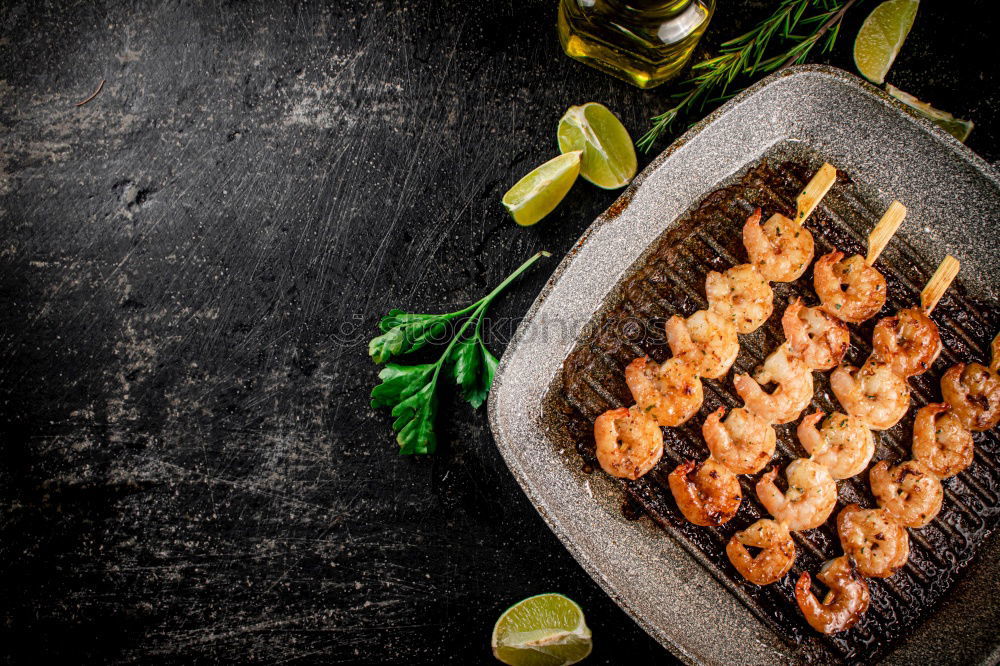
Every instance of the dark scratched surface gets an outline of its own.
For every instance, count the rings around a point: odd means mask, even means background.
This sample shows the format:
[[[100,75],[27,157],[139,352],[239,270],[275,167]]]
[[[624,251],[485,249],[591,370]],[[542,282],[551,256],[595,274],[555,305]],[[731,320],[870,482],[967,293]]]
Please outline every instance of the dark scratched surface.
[[[563,57],[554,35],[554,2],[427,2],[253,3],[203,2],[0,2],[0,651],[4,662],[149,663],[206,662],[410,664],[489,662],[489,633],[499,612],[521,597],[560,590],[582,604],[595,637],[593,663],[674,662],[608,599],[568,555],[520,492],[493,445],[484,416],[446,394],[440,407],[438,455],[419,459],[397,456],[388,414],[367,406],[377,371],[365,353],[378,316],[395,306],[415,311],[449,311],[473,301],[539,248],[554,252],[494,306],[490,345],[498,355],[551,269],[614,194],[579,183],[557,213],[530,230],[514,226],[497,202],[517,177],[555,154],[555,123],[569,104],[603,101],[639,136],[648,116],[666,108],[670,87],[642,93]],[[992,162],[1000,157],[997,78],[987,1],[956,12],[948,3],[926,3],[889,79],[902,89],[978,123],[968,145]],[[721,3],[708,43],[736,35],[774,2]],[[849,45],[866,10],[861,6],[828,62],[850,67]],[[107,81],[97,98],[77,108],[102,78]]]

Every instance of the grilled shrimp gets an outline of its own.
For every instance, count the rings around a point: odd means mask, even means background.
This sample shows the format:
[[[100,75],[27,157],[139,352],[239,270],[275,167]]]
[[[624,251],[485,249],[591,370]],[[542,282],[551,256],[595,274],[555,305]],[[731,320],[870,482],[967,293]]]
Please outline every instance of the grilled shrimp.
[[[813,380],[812,373],[802,361],[791,353],[786,342],[766,358],[762,368],[752,378],[746,374],[737,375],[734,379],[734,387],[746,404],[747,409],[773,423],[781,424],[795,420],[812,399],[813,393]],[[774,382],[778,387],[770,394],[764,391],[760,386]]]
[[[752,264],[742,264],[733,267],[722,273],[711,271],[706,276],[706,294],[712,310],[733,323],[739,334],[747,334],[756,330],[766,321],[773,311],[773,292],[769,284]]]
[[[820,307],[805,307],[800,299],[796,299],[786,309],[782,318],[782,325],[785,336],[793,352],[800,357],[811,370],[828,370],[839,365],[850,346],[850,336],[846,324],[838,318],[832,316]]]
[[[885,279],[879,271],[867,265],[861,256],[855,255],[842,261],[844,254],[838,250],[818,258],[814,267],[814,286],[825,310],[841,320],[852,323],[864,321],[878,312],[885,303],[887,290]]]
[[[883,578],[891,576],[905,564],[909,555],[908,532],[884,509],[862,509],[858,504],[850,504],[841,511],[837,519],[837,528],[841,545],[846,555],[853,558],[858,570],[863,576]]]
[[[755,585],[766,585],[776,582],[785,576],[795,561],[796,551],[794,543],[787,528],[783,525],[770,519],[761,519],[752,524],[745,530],[735,533],[727,543],[726,552],[730,561],[740,574]],[[761,549],[755,556],[747,551],[746,546]]]
[[[872,430],[883,430],[892,427],[904,416],[909,407],[909,387],[905,379],[894,372],[889,364],[870,357],[860,369],[847,365],[842,365],[832,372],[830,378],[830,385],[839,402],[849,414],[859,419]]]
[[[992,359],[989,367],[995,374],[1000,368],[1000,333],[991,341],[991,349]]]
[[[730,520],[738,510],[742,497],[741,487],[735,474],[711,457],[699,464],[689,461],[681,464],[671,472],[668,478],[669,486],[680,510],[688,521],[700,526],[719,526]]]
[[[699,310],[686,319],[676,315],[672,316],[665,325],[667,338],[674,356],[683,358],[694,366],[699,375],[712,379],[720,377],[726,374],[738,355],[740,350],[736,328],[731,321],[710,310]]]
[[[673,427],[683,424],[700,409],[703,398],[702,383],[694,369],[681,358],[672,358],[660,365],[646,357],[634,359],[625,369],[625,380],[640,410],[655,419],[660,426]]]
[[[663,434],[659,426],[653,418],[643,413],[634,406],[630,408],[620,408],[606,411],[595,420],[594,431],[597,458],[602,468],[611,476],[635,480],[651,470],[659,461],[663,452]]]
[[[880,506],[885,509],[899,522],[907,527],[919,528],[925,526],[934,519],[942,507],[943,489],[940,481],[919,462],[915,460],[906,461],[891,468],[886,460],[881,460],[870,471],[870,483],[872,492]]]
[[[835,480],[845,479],[856,475],[866,468],[875,450],[875,442],[871,431],[858,419],[838,412],[832,413],[818,430],[816,425],[823,417],[823,411],[817,411],[804,418],[797,428],[797,436],[801,444],[811,456],[812,460],[827,468]]]
[[[779,522],[783,523],[792,531],[808,530],[822,525],[834,509],[837,498],[836,484],[829,472],[825,467],[811,460],[799,458],[791,462],[785,472],[788,483],[788,490],[783,494],[774,481],[777,474],[777,466],[765,473],[757,483],[756,488],[759,499],[767,511]]]
[[[1000,421],[1000,379],[995,372],[978,363],[958,363],[947,370],[940,381],[943,398],[951,407],[952,411],[959,419],[964,427],[973,431],[982,431],[990,429]]]
[[[816,576],[829,590],[822,602],[811,591],[811,578],[808,572],[802,573],[795,587],[795,596],[800,609],[808,622],[815,630],[825,634],[841,632],[853,626],[867,610],[870,600],[870,594],[866,581],[858,575],[848,555],[844,555],[824,563]]]
[[[721,407],[707,417],[702,427],[703,436],[713,457],[734,473],[739,474],[752,474],[761,470],[773,456],[776,443],[776,435],[772,426],[764,419],[743,408],[732,409],[723,422],[724,407]]]
[[[914,459],[922,463],[927,470],[940,479],[950,478],[962,471],[973,462],[974,442],[971,434],[962,424],[959,418],[951,412],[947,403],[927,404],[918,410],[913,428],[912,453]]]
[[[761,226],[761,211],[759,207],[747,220],[743,228],[743,240],[752,264],[757,267],[761,274],[766,280],[774,282],[790,282],[800,278],[812,260],[814,253],[814,242],[811,233],[802,226],[779,214],[774,214]]]
[[[930,368],[942,350],[942,345],[937,326],[926,313],[917,308],[901,309],[895,316],[883,318],[876,324],[872,337],[873,352],[883,360],[889,362],[895,372],[905,377],[921,374]]]

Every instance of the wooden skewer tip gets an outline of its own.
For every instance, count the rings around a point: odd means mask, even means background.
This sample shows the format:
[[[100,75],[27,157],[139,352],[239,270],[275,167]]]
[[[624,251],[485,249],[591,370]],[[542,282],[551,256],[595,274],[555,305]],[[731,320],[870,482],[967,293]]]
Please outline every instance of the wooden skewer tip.
[[[960,269],[960,262],[949,254],[942,262],[921,292],[921,306],[928,315],[932,312],[957,275]]]
[[[797,198],[797,209],[796,216],[794,221],[799,224],[803,224],[832,186],[836,180],[837,169],[829,163],[824,163],[811,178]]]
[[[865,263],[871,267],[883,251],[901,224],[907,213],[906,207],[900,201],[893,201],[869,235],[868,240],[868,252]]]

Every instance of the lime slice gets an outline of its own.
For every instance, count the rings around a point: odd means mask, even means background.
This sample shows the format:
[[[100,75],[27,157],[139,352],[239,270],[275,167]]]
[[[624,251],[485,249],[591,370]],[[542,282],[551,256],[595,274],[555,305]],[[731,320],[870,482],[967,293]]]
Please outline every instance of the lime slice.
[[[526,175],[505,193],[502,199],[503,205],[518,224],[524,226],[533,225],[550,213],[560,202],[573,185],[580,171],[582,151],[573,151],[561,155],[541,165]]]
[[[596,103],[588,103],[583,105],[570,107],[560,120],[557,132],[558,144],[561,152],[583,150],[581,173],[582,177],[601,188],[616,189],[628,184],[637,172],[637,158],[632,140],[626,129],[615,115],[603,105]]]
[[[889,94],[938,125],[961,142],[965,142],[974,127],[974,122],[957,118],[950,113],[938,109],[895,87],[890,84],[886,84],[886,89]]]
[[[548,593],[527,598],[506,610],[498,620],[493,630],[492,645],[494,656],[503,663],[515,666],[562,666],[579,662],[588,656],[592,649],[591,633],[585,622],[584,614],[579,605],[561,594]]]
[[[919,0],[887,0],[875,8],[863,23],[854,44],[854,61],[860,73],[874,83],[882,84],[902,45],[912,26],[919,4]]]

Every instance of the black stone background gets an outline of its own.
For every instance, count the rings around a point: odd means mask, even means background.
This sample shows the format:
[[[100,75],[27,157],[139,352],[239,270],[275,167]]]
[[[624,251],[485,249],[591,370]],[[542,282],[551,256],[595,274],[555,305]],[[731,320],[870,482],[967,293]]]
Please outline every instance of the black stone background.
[[[554,1],[134,2],[0,2],[0,446],[2,609],[0,652],[7,663],[197,662],[422,664],[490,662],[488,643],[493,620],[513,601],[543,591],[561,591],[582,603],[596,639],[592,663],[670,663],[674,660],[611,602],[570,557],[525,499],[494,447],[484,415],[448,396],[442,402],[437,456],[398,457],[386,413],[367,406],[377,370],[365,355],[375,320],[392,307],[445,312],[478,298],[527,257],[543,247],[555,253],[496,303],[490,345],[498,353],[558,260],[616,195],[580,182],[557,212],[533,229],[517,228],[498,206],[501,195],[522,174],[555,154],[555,124],[567,106],[593,100],[609,105],[637,138],[652,114],[666,108],[671,86],[644,93],[568,59],[558,50]],[[979,124],[968,145],[990,161],[1000,158],[995,11],[988,2],[926,2],[889,78],[895,85]],[[705,44],[734,36],[776,3],[722,2]],[[872,1],[853,13],[829,62],[851,68],[850,44]],[[76,108],[103,77],[107,85],[93,102]]]

